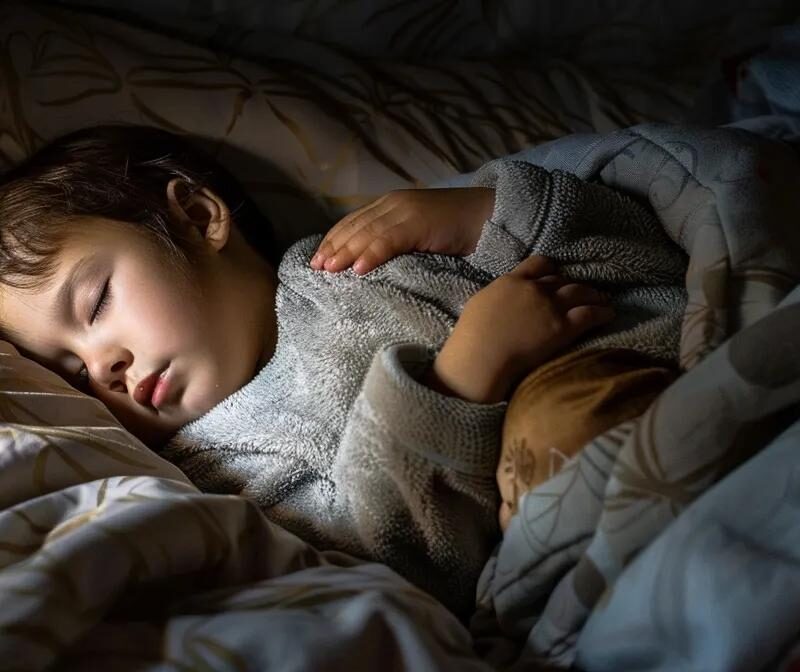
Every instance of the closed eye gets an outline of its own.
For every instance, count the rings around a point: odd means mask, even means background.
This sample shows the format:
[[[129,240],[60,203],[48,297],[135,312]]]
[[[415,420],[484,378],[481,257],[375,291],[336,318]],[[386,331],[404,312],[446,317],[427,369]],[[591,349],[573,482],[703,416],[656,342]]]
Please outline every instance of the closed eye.
[[[104,312],[110,302],[111,296],[110,277],[105,282],[100,295],[93,309],[89,322],[91,326]]]
[[[99,297],[94,306],[89,321],[89,325],[93,324],[96,320],[102,316],[109,304],[111,299],[111,293],[110,278],[108,278],[104,284]],[[77,375],[77,387],[82,390],[88,390],[89,374],[86,365],[82,363]]]

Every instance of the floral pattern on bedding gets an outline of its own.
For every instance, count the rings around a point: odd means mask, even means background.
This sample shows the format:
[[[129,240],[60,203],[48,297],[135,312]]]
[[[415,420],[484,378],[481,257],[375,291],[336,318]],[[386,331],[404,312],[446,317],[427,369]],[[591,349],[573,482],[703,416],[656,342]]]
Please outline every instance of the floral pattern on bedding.
[[[488,670],[474,655],[468,633],[438,605],[381,566],[359,564],[339,554],[321,554],[266,521],[247,499],[201,494],[180,473],[127,434],[100,405],[3,345],[0,377],[0,670],[215,670],[288,669],[371,670],[392,661],[409,670]],[[217,48],[193,45],[112,20],[35,3],[0,2],[0,169],[17,163],[49,139],[83,125],[112,121],[146,123],[199,136],[245,184],[286,241],[325,228],[333,219],[389,189],[437,183],[492,158],[574,131],[606,131],[649,119],[675,120],[685,112],[693,93],[692,77],[661,80],[636,72],[591,73],[587,66],[560,60],[509,65],[464,62],[435,66],[360,61],[336,46],[309,43],[329,28],[322,20],[337,2],[283,3],[303,28],[264,44],[257,34],[238,31],[215,35]],[[544,648],[562,636],[568,647],[551,651],[600,669],[606,654],[612,670],[625,643],[646,641],[608,628],[642,628],[628,604],[599,598],[604,586],[616,581],[616,595],[644,595],[634,573],[594,563],[595,542],[579,569],[544,580],[564,579],[548,612],[565,616],[549,633],[541,626],[530,638]],[[750,310],[774,305],[787,290],[770,272],[726,278],[724,263],[719,274],[691,278],[699,306],[688,325],[703,325],[687,343],[685,365],[692,366],[727,335],[718,318],[728,319],[724,305],[713,300],[730,279],[741,284],[748,325],[758,319]],[[433,37],[445,14],[420,14],[420,2],[393,3],[371,21],[398,20],[396,36],[382,54],[433,53],[447,46]],[[632,473],[633,497],[605,516],[610,528],[628,514],[635,525],[613,542],[628,560],[653,533],[635,514],[653,504],[667,522],[679,507]],[[612,3],[619,11],[603,30],[571,35],[566,52],[597,53],[598,39],[627,30],[625,3]],[[565,507],[582,494],[556,482],[528,497],[525,530],[551,521],[534,510],[556,491]],[[630,425],[610,433],[585,458],[620,454],[646,433]],[[501,2],[482,3],[497,21],[516,27]],[[777,3],[750,4],[754,31]],[[574,528],[560,527],[557,533],[583,535],[580,551],[587,551],[589,534],[578,518]],[[540,32],[547,33],[547,10],[560,3],[534,3]],[[486,571],[495,591],[493,609],[504,609],[494,565]],[[450,43],[460,56],[482,43],[466,39]],[[229,55],[218,47],[227,40],[252,59]],[[205,3],[184,2],[203,26]],[[573,560],[555,555],[549,561],[567,571]],[[245,12],[248,5],[231,1],[213,5]],[[646,452],[643,470],[659,459],[654,450]],[[574,585],[577,598],[557,611]],[[721,242],[712,237],[705,246],[712,254]],[[603,502],[587,497],[596,516]],[[751,378],[762,369],[736,369]],[[562,473],[581,472],[580,460]],[[600,481],[613,471],[609,460]]]
[[[0,15],[0,169],[14,165],[53,137],[86,125],[107,122],[143,123],[199,137],[250,191],[263,213],[273,221],[283,243],[323,230],[342,215],[392,189],[431,185],[492,159],[575,131],[608,131],[650,119],[675,120],[684,113],[691,99],[692,87],[665,87],[641,77],[593,73],[566,60],[544,61],[540,64],[472,62],[420,65],[354,59],[334,48],[280,35],[268,42],[255,33],[237,42],[238,52],[250,54],[251,60],[128,25],[107,17],[82,14],[43,4],[1,0]]]

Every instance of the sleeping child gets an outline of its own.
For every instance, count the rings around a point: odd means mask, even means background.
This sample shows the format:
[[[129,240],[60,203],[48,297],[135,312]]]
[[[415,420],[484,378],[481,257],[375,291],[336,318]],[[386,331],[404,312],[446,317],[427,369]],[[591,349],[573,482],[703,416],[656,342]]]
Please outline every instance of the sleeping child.
[[[504,411],[513,388],[525,375],[614,317],[607,295],[584,283],[567,280],[551,260],[531,253],[524,226],[533,231],[536,217],[504,221],[491,186],[395,191],[345,217],[325,235],[301,239],[281,255],[266,222],[233,179],[207,155],[171,133],[142,127],[106,126],[82,130],[59,139],[4,176],[0,185],[0,328],[5,339],[82,390],[100,399],[129,431],[177,465],[203,490],[244,495],[256,501],[269,518],[316,545],[387,563],[462,615],[474,605],[474,584],[497,536],[498,494],[495,477]]]

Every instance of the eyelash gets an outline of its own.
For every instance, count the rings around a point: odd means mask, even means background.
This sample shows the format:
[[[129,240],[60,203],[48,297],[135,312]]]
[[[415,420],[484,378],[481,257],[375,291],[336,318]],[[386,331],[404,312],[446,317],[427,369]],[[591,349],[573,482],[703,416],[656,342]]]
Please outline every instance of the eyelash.
[[[92,325],[105,311],[110,301],[111,295],[110,279],[105,282],[99,298],[93,309],[88,324]],[[88,383],[88,370],[83,363],[78,373],[79,385],[84,386]]]
[[[106,280],[100,296],[94,308],[89,321],[92,325],[98,317],[100,317],[105,310],[110,300],[111,289],[110,288],[110,280]]]

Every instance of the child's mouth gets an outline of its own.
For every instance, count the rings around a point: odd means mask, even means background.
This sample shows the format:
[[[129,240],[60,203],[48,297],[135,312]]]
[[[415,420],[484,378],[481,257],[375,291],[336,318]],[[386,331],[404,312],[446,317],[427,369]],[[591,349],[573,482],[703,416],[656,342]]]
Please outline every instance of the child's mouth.
[[[141,405],[150,406],[157,409],[164,401],[169,390],[169,382],[166,374],[169,368],[168,366],[163,369],[153,373],[141,380],[136,386],[133,396],[135,401]]]
[[[161,406],[166,398],[170,386],[170,382],[167,373],[168,369],[167,369],[161,373],[157,380],[153,390],[151,400],[150,402],[153,407],[157,409]]]

